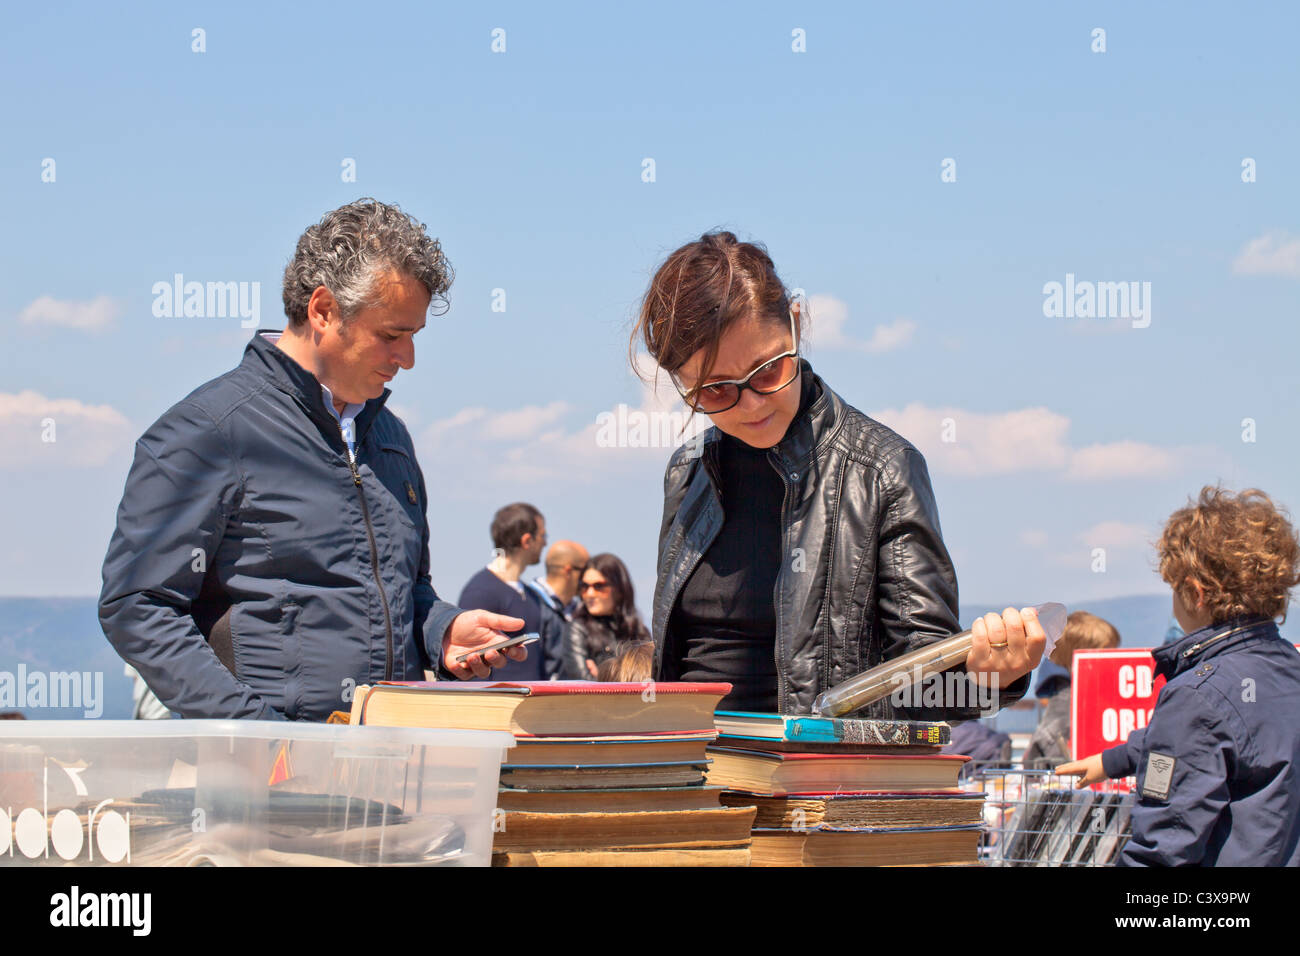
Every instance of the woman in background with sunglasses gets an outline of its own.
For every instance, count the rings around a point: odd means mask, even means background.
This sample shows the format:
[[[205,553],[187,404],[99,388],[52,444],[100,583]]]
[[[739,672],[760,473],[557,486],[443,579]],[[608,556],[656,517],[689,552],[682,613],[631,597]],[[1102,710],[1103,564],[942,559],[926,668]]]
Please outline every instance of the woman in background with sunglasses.
[[[667,466],[652,626],[658,680],[729,681],[734,687],[719,709],[808,714],[818,693],[881,662],[959,631],[956,577],[942,535],[924,458],[907,440],[847,404],[800,358],[801,304],[792,302],[764,248],[715,231],[675,251],[658,270],[645,297],[631,342],[640,340],[694,412],[708,415],[714,427],[676,451]],[[1035,616],[1009,608],[978,621],[966,671],[996,676],[999,707],[1021,698],[1046,640]],[[898,706],[887,697],[854,715],[875,718],[962,719],[980,716],[973,695],[964,708],[946,698],[940,707]]]
[[[565,673],[566,679],[591,680],[596,678],[599,664],[614,654],[620,645],[649,641],[649,634],[636,611],[633,586],[625,564],[613,554],[600,553],[590,559],[580,581],[579,592],[582,602],[569,625],[566,649]]]

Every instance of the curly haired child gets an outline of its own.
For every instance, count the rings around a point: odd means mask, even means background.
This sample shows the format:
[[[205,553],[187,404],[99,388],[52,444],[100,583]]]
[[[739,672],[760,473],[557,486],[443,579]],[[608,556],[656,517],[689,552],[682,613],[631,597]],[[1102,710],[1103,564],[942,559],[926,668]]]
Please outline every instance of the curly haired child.
[[[1286,515],[1264,492],[1250,488],[1237,495],[1220,487],[1205,486],[1198,500],[1170,516],[1158,545],[1161,575],[1173,592],[1173,612],[1187,635],[1178,641],[1153,649],[1157,673],[1167,677],[1147,728],[1132,733],[1124,744],[1080,761],[1059,766],[1056,772],[1082,774],[1079,786],[1136,773],[1139,796],[1131,817],[1132,834],[1121,856],[1122,865],[1300,866],[1300,653],[1279,635],[1276,619],[1285,617],[1291,590],[1300,580],[1300,542]]]

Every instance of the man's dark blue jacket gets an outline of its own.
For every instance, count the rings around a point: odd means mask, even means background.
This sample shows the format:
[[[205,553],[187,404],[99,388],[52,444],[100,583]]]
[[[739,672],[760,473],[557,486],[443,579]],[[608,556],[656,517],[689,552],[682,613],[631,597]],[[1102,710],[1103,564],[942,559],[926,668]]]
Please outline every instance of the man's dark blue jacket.
[[[352,466],[338,421],[325,407],[320,381],[258,333],[236,369],[199,387],[160,417],[138,441],[104,564],[99,616],[104,632],[122,657],[137,669],[164,705],[186,717],[325,720],[334,710],[347,710],[354,685],[386,679],[422,679],[424,668],[438,669],[444,632],[461,609],[438,598],[430,582],[426,489],[407,428],[384,405],[391,391],[367,402],[355,421],[356,463]]]
[[[1122,853],[1122,865],[1300,866],[1300,653],[1279,635],[1277,625],[1269,619],[1249,618],[1208,626],[1153,650],[1157,673],[1167,677],[1147,728],[1131,733],[1126,743],[1103,752],[1102,761],[1108,777],[1137,774],[1138,801],[1131,814],[1132,834]]]

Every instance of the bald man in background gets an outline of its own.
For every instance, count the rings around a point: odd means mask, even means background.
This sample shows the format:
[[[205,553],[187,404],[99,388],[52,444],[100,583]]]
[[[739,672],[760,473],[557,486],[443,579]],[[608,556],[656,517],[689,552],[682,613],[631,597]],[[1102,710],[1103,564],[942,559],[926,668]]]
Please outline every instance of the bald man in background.
[[[528,583],[556,613],[562,616],[566,622],[571,620],[578,607],[579,600],[578,593],[579,583],[589,560],[588,551],[581,545],[571,540],[561,540],[552,544],[547,552],[544,564],[546,572],[545,576],[539,576]]]

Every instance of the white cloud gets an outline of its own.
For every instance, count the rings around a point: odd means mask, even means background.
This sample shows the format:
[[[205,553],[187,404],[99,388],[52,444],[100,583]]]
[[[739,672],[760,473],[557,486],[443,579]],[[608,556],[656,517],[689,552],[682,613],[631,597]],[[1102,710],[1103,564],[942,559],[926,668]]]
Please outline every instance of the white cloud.
[[[1089,480],[1133,477],[1138,478],[1158,477],[1171,474],[1178,463],[1178,455],[1171,450],[1138,441],[1125,440],[1118,442],[1086,446],[1072,451],[1066,477],[1078,480]]]
[[[513,410],[486,416],[480,427],[486,438],[494,440],[515,440],[528,438],[546,426],[553,424],[570,410],[568,403],[561,401],[554,401],[545,406],[527,406]]]
[[[1087,547],[1103,547],[1109,550],[1146,550],[1151,544],[1151,536],[1148,529],[1140,525],[1113,520],[1108,520],[1096,524],[1079,534],[1078,540]]]
[[[975,412],[951,406],[933,407],[914,402],[901,409],[886,409],[870,413],[872,417],[901,434],[920,449],[932,471],[965,477],[984,477],[1034,471],[1057,472],[1063,478],[1081,481],[1159,477],[1171,474],[1178,466],[1189,463],[1202,451],[1194,448],[1166,448],[1130,440],[1073,447],[1068,440],[1070,419],[1043,406],[1000,413]]]
[[[400,419],[405,424],[409,431],[413,432],[419,427],[422,417],[417,408],[411,406],[390,401],[385,404],[386,408]]]
[[[886,325],[876,325],[869,340],[859,340],[846,334],[845,327],[848,317],[848,309],[845,303],[831,296],[819,294],[811,296],[809,300],[810,320],[808,338],[815,348],[853,350],[876,354],[896,350],[909,344],[918,324],[908,318],[899,318]]]
[[[910,342],[917,325],[914,321],[904,318],[900,318],[887,325],[876,325],[871,338],[864,346],[865,351],[876,353],[890,351],[905,346]]]
[[[639,382],[640,399],[637,404],[600,410],[589,418],[580,417],[574,405],[564,401],[497,411],[478,406],[467,407],[422,429],[416,439],[421,462],[454,459],[460,463],[456,469],[431,469],[425,465],[426,479],[444,492],[471,494],[485,490],[532,487],[586,485],[633,472],[661,472],[676,445],[710,425],[706,416],[696,416],[687,425],[684,405],[665,374],[655,376],[653,362],[641,355],[637,360],[648,381]],[[646,426],[638,433],[633,429],[638,417]],[[613,445],[606,440],[613,434]]]
[[[674,447],[711,425],[706,415],[688,421],[680,398],[665,374],[655,376],[653,363],[642,357],[638,365],[645,374],[638,403],[603,409],[584,420],[574,405],[561,401],[500,411],[472,405],[422,428],[416,435],[421,461],[459,461],[458,469],[426,469],[426,479],[445,488],[458,482],[463,492],[504,485],[591,483],[648,469],[660,473]],[[971,478],[1038,472],[1073,481],[1161,477],[1194,462],[1203,449],[1187,447],[1166,448],[1129,440],[1075,447],[1069,442],[1070,419],[1043,406],[996,413],[974,412],[954,406],[930,406],[912,402],[903,408],[874,411],[871,416],[904,436],[922,451],[932,472]],[[1024,544],[1040,548],[1047,543],[1041,532],[1027,533]]]
[[[1049,535],[1040,529],[1026,529],[1020,533],[1019,538],[1020,543],[1025,546],[1030,548],[1039,549],[1046,547],[1049,541]]]
[[[1077,573],[1078,577],[1071,577],[1071,587],[1076,588],[1086,581],[1091,583],[1099,577],[1114,581],[1114,575],[1119,574],[1134,583],[1121,586],[1120,594],[1131,588],[1139,590],[1150,586],[1151,569],[1149,560],[1154,539],[1150,529],[1138,524],[1114,520],[1105,520],[1094,524],[1072,538],[1077,544],[1060,551],[1046,551],[1041,556],[1042,562],[1049,566]],[[1094,553],[1099,548],[1105,552],[1105,574],[1101,574],[1097,561],[1101,556]],[[1115,584],[1107,584],[1105,591],[1115,594]]]
[[[107,296],[99,296],[92,300],[82,302],[59,300],[47,295],[39,297],[23,309],[19,316],[19,321],[27,325],[38,325],[57,326],[88,330],[102,330],[108,328],[121,312],[115,302]]]
[[[436,443],[445,435],[482,419],[488,414],[488,410],[484,408],[475,406],[462,409],[448,418],[439,420],[432,423],[424,430],[424,436],[427,440]]]
[[[896,431],[921,449],[931,470],[967,477],[981,477],[1027,471],[1060,470],[1067,462],[1070,451],[1066,439],[1070,420],[1045,408],[1034,408],[1002,413],[980,413],[949,406],[933,407],[911,402],[902,409],[887,409],[870,413],[872,417]]]
[[[1250,240],[1232,263],[1232,272],[1239,275],[1267,275],[1300,278],[1300,238],[1292,238],[1281,232],[1273,232]]]
[[[1086,580],[1097,574],[1095,548],[1104,549],[1108,563],[1107,574],[1114,573],[1121,568],[1128,569],[1123,573],[1134,573],[1134,567],[1140,567],[1139,573],[1144,580],[1149,571],[1143,560],[1134,565],[1134,556],[1141,558],[1148,554],[1152,539],[1148,529],[1141,525],[1106,519],[1072,536],[1077,545],[1072,545],[1063,550],[1049,550],[1034,558],[1052,567],[1083,573]],[[1124,556],[1117,566],[1112,563],[1115,556]]]
[[[120,412],[108,405],[89,405],[75,399],[47,397],[35,391],[25,390],[18,393],[0,393],[0,471],[45,467],[92,467],[104,464],[116,452],[130,450],[134,436],[131,424]]]

